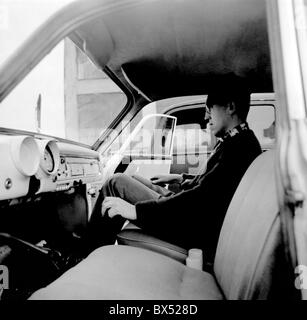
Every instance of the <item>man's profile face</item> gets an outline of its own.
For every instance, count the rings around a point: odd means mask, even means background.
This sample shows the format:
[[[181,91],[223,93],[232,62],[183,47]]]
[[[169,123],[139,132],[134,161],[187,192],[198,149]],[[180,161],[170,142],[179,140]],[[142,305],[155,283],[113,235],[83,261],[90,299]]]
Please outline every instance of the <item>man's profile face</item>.
[[[208,127],[211,131],[216,137],[223,137],[223,136],[226,132],[228,130],[230,117],[226,110],[228,109],[220,105],[214,104],[210,109],[206,106],[206,115],[205,120],[209,119]]]

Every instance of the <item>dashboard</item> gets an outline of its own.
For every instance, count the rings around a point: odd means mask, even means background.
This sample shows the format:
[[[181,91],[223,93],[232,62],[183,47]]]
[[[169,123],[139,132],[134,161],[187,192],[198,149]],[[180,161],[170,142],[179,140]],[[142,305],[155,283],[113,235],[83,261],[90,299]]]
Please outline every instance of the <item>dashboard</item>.
[[[0,138],[0,200],[8,200],[29,195],[34,195],[46,192],[52,192],[69,190],[72,187],[82,184],[100,182],[102,179],[102,166],[99,153],[88,148],[64,142],[60,142],[55,139],[40,138],[24,135],[13,136],[7,135],[1,135]]]

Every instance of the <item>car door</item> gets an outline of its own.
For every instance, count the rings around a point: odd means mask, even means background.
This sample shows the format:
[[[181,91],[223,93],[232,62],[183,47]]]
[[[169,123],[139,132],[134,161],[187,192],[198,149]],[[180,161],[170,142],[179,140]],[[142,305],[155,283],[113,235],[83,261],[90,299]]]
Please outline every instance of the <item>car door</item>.
[[[292,267],[297,276],[294,282],[296,289],[300,290],[303,299],[307,300],[306,281],[307,251],[307,235],[306,231],[307,219],[307,208],[306,204],[307,186],[306,146],[307,130],[306,122],[307,108],[306,104],[307,80],[307,70],[306,61],[307,49],[306,45],[307,7],[306,1],[283,1],[276,0],[267,2],[269,22],[269,36],[275,41],[271,41],[271,54],[273,62],[273,75],[275,79],[275,86],[276,94],[280,107],[280,125],[278,126],[279,146],[276,161],[276,169],[279,175],[278,184],[278,193],[281,205],[281,217],[284,225],[283,236],[287,241],[288,249],[288,259],[292,263]]]

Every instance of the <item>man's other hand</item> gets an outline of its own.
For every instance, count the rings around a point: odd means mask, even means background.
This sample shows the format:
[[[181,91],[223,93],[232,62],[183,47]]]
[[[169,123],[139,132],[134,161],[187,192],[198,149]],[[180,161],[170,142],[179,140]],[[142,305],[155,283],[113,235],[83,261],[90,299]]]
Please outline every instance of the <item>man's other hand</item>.
[[[132,220],[136,220],[136,211],[135,206],[120,198],[116,197],[106,197],[102,203],[102,207],[101,212],[103,217],[108,209],[108,214],[110,218],[115,217],[113,216],[119,215],[127,219]]]
[[[181,175],[177,174],[169,174],[167,175],[157,175],[151,178],[151,182],[154,184],[161,185],[175,183],[181,183],[183,179]]]

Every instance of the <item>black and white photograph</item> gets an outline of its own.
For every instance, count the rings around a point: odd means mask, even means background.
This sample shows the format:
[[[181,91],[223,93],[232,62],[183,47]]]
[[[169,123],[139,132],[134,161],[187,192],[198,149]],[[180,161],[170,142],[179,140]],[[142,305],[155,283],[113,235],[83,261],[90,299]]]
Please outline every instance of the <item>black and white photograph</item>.
[[[0,0],[0,302],[93,300],[107,303],[101,312],[109,319],[120,317],[124,319],[164,318],[201,319],[203,312],[201,302],[217,300],[242,300],[299,301],[307,298],[307,0]]]

